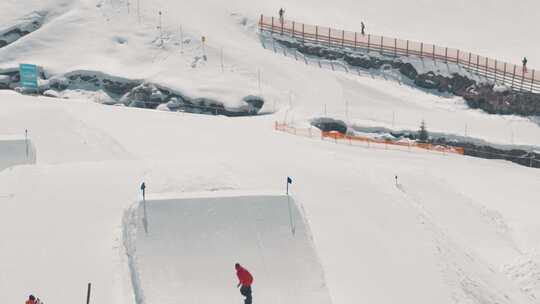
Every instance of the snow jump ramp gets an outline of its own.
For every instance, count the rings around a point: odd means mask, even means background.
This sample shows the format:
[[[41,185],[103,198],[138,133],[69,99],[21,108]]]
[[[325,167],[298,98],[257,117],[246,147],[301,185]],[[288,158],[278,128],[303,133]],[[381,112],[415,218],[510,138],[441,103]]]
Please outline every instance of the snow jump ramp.
[[[148,218],[148,234],[144,229],[143,221],[144,207],[142,203],[132,211],[131,236],[127,246],[137,304],[159,304],[185,303],[194,304],[243,303],[243,298],[236,287],[237,281],[234,265],[238,261],[254,275],[253,304],[330,304],[331,300],[326,285],[322,268],[314,248],[309,227],[292,197],[273,194],[248,195],[219,193],[206,193],[179,198],[153,199],[145,201]],[[295,228],[295,235],[291,231],[291,217]]]
[[[0,171],[12,166],[23,164],[34,164],[36,161],[36,152],[35,148],[30,139],[25,139],[24,137],[14,136],[0,136]]]

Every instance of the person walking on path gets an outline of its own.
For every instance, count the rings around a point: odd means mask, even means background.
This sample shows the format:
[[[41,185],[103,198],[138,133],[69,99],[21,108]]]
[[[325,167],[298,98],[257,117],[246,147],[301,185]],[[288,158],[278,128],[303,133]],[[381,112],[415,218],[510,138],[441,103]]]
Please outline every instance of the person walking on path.
[[[280,8],[279,13],[279,18],[281,23],[285,22],[284,21],[284,16],[285,10],[282,8]]]
[[[237,287],[240,287],[240,292],[245,298],[244,304],[252,304],[252,293],[251,286],[253,282],[253,278],[249,271],[241,266],[239,263],[236,263],[235,266],[237,276],[239,280]]]
[[[363,21],[361,23],[361,34],[364,35],[365,35],[365,25]]]
[[[523,67],[523,72],[526,73],[527,73],[527,63],[528,61],[526,57],[524,57],[522,61]]]

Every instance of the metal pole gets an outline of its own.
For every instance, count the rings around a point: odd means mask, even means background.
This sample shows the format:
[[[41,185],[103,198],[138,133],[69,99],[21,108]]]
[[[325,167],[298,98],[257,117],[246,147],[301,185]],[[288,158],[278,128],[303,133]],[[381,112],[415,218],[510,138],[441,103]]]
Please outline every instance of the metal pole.
[[[460,52],[459,48],[457,51],[457,64],[459,64]]]
[[[274,17],[272,17],[271,20],[271,34],[273,34],[274,30]]]
[[[448,61],[448,47],[446,47],[445,50],[445,63],[449,62]]]
[[[90,303],[91,289],[91,283],[88,283],[87,288],[87,299],[86,304],[89,304]]]
[[[329,27],[328,32],[328,45],[331,46],[331,30]]]
[[[498,70],[497,67],[497,60],[495,60],[495,67],[494,80],[496,83],[497,79]]]
[[[514,87],[514,83],[516,68],[515,64],[514,66],[512,78],[511,88],[512,86],[512,88]]]
[[[408,56],[409,52],[409,40],[407,40],[406,43],[406,56]]]
[[[397,57],[397,38],[395,38],[394,41],[394,56]]]
[[[380,45],[380,52],[382,55],[383,51],[383,36],[381,36]]]
[[[28,137],[28,132],[26,128],[25,130],[25,140],[26,152],[26,156],[27,160],[29,156],[29,152]]]
[[[368,34],[368,44],[367,49],[368,47],[368,53],[370,50],[370,42],[371,38],[370,40],[370,34]]]
[[[533,86],[534,82],[535,70],[532,70],[532,74],[531,85],[531,92],[533,92]]]
[[[423,42],[421,42],[420,55],[421,58],[423,55]]]
[[[357,32],[355,32],[355,36],[354,47],[356,51],[357,45]]]
[[[344,38],[345,34],[344,36],[344,30],[342,30],[342,48],[344,45]]]
[[[435,45],[433,45],[433,60],[435,60]]]
[[[315,39],[317,43],[318,41],[318,26],[316,26],[315,31]]]
[[[302,23],[302,41],[304,44],[305,40],[305,24]]]
[[[292,30],[291,37],[293,37],[294,39],[295,35],[295,21],[293,21],[292,24]]]

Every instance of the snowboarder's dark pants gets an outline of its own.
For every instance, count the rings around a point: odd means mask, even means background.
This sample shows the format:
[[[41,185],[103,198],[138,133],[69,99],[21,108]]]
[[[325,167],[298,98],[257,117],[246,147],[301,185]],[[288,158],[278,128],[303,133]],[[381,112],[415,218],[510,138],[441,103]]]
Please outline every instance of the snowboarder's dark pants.
[[[240,291],[241,294],[246,297],[245,300],[245,304],[252,304],[252,295],[251,286],[241,286]]]

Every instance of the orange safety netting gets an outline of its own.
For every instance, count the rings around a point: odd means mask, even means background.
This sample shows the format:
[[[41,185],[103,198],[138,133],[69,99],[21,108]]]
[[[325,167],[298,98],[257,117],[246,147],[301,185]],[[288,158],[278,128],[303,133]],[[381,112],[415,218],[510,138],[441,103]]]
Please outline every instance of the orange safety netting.
[[[280,131],[300,136],[308,137],[312,138],[319,137],[323,140],[326,139],[333,139],[337,144],[338,142],[351,144],[361,142],[366,144],[368,147],[372,144],[384,145],[386,149],[393,146],[398,147],[406,147],[410,150],[413,148],[417,148],[425,150],[434,151],[444,153],[450,153],[464,155],[464,148],[453,147],[442,145],[437,145],[425,143],[411,142],[404,142],[366,137],[365,136],[349,135],[334,131],[326,132],[311,128],[297,128],[293,126],[290,126],[286,123],[275,122],[274,129]]]

